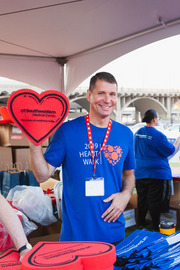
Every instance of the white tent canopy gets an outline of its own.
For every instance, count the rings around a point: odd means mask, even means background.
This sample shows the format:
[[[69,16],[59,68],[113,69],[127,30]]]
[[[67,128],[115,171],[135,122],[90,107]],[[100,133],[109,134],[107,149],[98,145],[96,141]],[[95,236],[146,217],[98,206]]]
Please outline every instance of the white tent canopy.
[[[180,34],[180,0],[86,0],[38,0],[34,1],[24,0],[0,0],[0,76],[28,83],[36,86],[45,90],[52,89],[62,91],[66,91],[68,95],[84,80],[98,69],[117,58],[133,50],[153,42],[159,40],[175,35]]]

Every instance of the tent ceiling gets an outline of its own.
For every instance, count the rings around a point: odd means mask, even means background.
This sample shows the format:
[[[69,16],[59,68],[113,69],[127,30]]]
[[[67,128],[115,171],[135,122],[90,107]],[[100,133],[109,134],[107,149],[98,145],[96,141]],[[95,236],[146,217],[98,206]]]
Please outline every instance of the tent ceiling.
[[[175,35],[180,34],[180,0],[174,0],[90,0],[38,0],[34,1],[24,0],[0,0],[0,76],[2,76],[21,81],[34,85],[43,89],[54,89],[63,91],[64,80],[63,82],[64,72],[63,68],[57,61],[61,62],[65,59],[67,69],[66,73],[67,77],[67,94],[70,94],[81,82],[98,69],[113,60],[122,55],[140,47],[155,41]]]

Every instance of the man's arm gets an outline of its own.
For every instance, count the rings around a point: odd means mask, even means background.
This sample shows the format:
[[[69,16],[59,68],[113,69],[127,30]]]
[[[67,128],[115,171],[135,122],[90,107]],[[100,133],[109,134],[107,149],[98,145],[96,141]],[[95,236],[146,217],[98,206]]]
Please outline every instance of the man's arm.
[[[135,184],[134,170],[125,170],[124,172],[123,170],[122,181],[122,191],[118,193],[113,194],[109,197],[104,200],[104,202],[107,202],[112,201],[112,202],[109,208],[105,211],[101,217],[104,218],[104,221],[113,222],[115,222],[117,219],[119,217],[126,207],[131,197]]]
[[[28,243],[28,241],[25,234],[21,223],[15,211],[10,205],[4,197],[0,194],[0,221],[8,233],[10,235],[17,250],[21,249],[20,248]],[[21,259],[28,251],[27,249],[20,253]]]
[[[42,147],[41,145],[36,146],[31,142],[29,142],[30,149],[31,165],[35,176],[38,182],[40,183],[44,182],[50,178],[55,169],[55,167],[54,167],[48,163],[46,161],[43,154]]]

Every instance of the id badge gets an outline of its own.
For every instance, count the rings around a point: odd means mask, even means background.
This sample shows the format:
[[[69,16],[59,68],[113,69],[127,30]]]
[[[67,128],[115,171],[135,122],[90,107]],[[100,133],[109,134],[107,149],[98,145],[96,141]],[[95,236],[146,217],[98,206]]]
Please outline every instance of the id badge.
[[[93,178],[85,182],[85,196],[104,196],[104,178],[102,177],[98,177],[100,178],[95,178],[95,179]]]

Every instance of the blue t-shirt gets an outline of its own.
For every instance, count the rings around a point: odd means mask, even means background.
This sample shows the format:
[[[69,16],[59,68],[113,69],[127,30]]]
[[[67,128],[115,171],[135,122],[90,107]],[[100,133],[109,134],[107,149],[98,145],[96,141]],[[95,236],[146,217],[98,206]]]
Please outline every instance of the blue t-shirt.
[[[135,148],[135,152],[136,166],[135,175],[136,179],[148,178],[161,179],[171,180],[172,176],[171,169],[169,165],[168,158],[175,150],[174,145],[169,142],[167,138],[164,134],[153,127],[148,127],[146,126],[139,129],[135,134],[134,142]]]
[[[76,119],[65,123],[55,132],[45,154],[45,158],[52,166],[57,167],[62,164],[63,178],[63,195],[62,214],[63,218],[61,230],[61,241],[90,241],[115,242],[124,238],[125,234],[125,222],[122,214],[116,222],[104,222],[101,216],[106,209],[110,206],[111,202],[105,204],[103,200],[112,194],[122,191],[122,182],[121,177],[123,170],[130,170],[135,168],[135,164],[133,144],[133,135],[129,128],[113,121],[111,131],[104,150],[98,155],[96,166],[96,177],[104,177],[105,195],[85,197],[85,181],[93,177],[93,165],[88,139],[85,117],[80,117]],[[99,151],[104,140],[107,128],[101,128],[91,125],[92,138],[94,146],[95,158]]]

